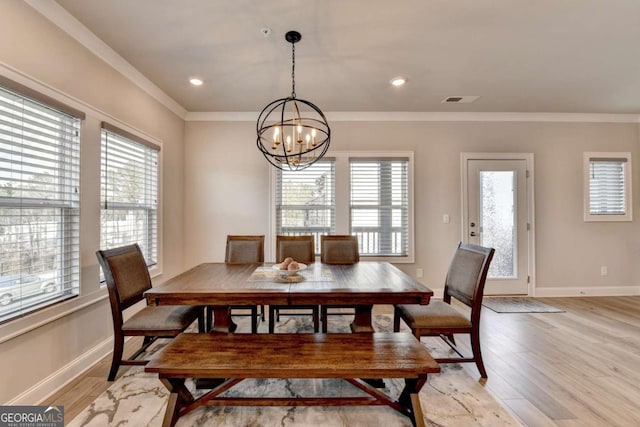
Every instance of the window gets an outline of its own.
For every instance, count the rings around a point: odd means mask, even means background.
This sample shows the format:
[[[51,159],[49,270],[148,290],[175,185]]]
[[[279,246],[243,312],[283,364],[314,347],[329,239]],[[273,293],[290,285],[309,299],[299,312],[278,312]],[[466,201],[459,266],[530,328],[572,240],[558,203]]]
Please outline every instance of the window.
[[[298,235],[314,235],[317,254],[320,250],[320,236],[324,234],[334,234],[335,228],[335,161],[325,157],[304,170],[296,171],[286,171],[276,170],[276,234],[293,236]]]
[[[585,204],[584,221],[632,221],[631,202],[631,153],[591,153],[584,154],[585,188]]]
[[[156,265],[158,256],[157,217],[158,181],[158,163],[159,147],[136,136],[107,123],[103,123],[101,141],[101,222],[100,249],[108,249],[134,243],[139,243],[148,266]]]
[[[350,158],[350,207],[351,233],[358,237],[360,254],[364,256],[407,256],[409,248],[408,243],[409,224],[408,219],[408,158],[385,159]]]
[[[0,90],[0,322],[10,320],[79,294],[79,166],[80,124],[84,114],[18,84],[2,78]]]
[[[358,236],[360,255],[372,259],[383,259],[395,262],[413,262],[412,191],[412,153],[367,153],[333,152],[330,158],[324,158],[305,170],[295,172],[275,170],[275,234],[291,235],[314,234],[316,241],[316,252],[320,251],[320,236],[324,234],[350,234]]]

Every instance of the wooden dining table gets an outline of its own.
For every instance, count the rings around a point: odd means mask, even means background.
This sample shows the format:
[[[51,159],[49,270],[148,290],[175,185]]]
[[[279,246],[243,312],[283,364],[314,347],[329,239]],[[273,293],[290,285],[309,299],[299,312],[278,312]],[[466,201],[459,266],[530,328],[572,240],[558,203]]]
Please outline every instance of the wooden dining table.
[[[351,327],[352,332],[373,332],[371,313],[374,304],[428,304],[433,295],[432,291],[395,266],[387,262],[361,262],[351,265],[330,265],[319,263],[309,264],[306,269],[290,276],[285,276],[275,269],[272,264],[245,264],[203,263],[147,291],[146,295],[149,305],[194,305],[211,307],[213,312],[211,332],[233,333],[236,327],[231,319],[229,307],[233,305],[347,305],[355,307],[355,317]]]

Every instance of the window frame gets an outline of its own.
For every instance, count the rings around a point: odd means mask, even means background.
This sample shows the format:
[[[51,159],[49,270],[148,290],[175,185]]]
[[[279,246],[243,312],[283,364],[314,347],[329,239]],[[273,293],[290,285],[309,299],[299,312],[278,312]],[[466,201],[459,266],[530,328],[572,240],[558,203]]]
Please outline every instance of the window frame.
[[[129,131],[107,122],[101,122],[100,131],[100,194],[99,239],[100,249],[109,249],[106,247],[102,247],[103,238],[102,221],[102,214],[105,209],[104,205],[105,189],[103,186],[103,168],[105,165],[103,146],[103,138],[104,132],[110,133],[134,143],[156,151],[156,170],[155,221],[155,228],[148,224],[149,231],[155,231],[155,238],[147,236],[146,240],[155,241],[155,260],[148,260],[145,258],[151,277],[154,277],[162,274],[162,181],[162,156],[163,152],[161,142],[155,140],[147,136],[140,136],[136,131]],[[107,203],[107,210],[142,210],[147,212],[155,210],[136,206],[125,203],[112,202]],[[100,268],[100,281],[101,287],[105,287],[104,277]],[[147,247],[146,243],[136,241],[143,247]]]
[[[632,208],[633,204],[632,195],[632,181],[633,177],[632,170],[632,157],[630,152],[583,152],[583,213],[585,222],[628,222],[633,220],[633,215]],[[625,206],[623,214],[608,213],[600,214],[593,214],[590,210],[591,201],[590,192],[590,181],[591,163],[594,161],[621,161],[626,165],[624,168],[624,190]]]
[[[304,235],[311,234],[315,237],[314,242],[316,255],[320,256],[320,236],[327,234],[335,234],[335,193],[336,189],[335,180],[335,158],[329,156],[325,156],[309,167],[299,171],[282,171],[275,169],[274,177],[275,181],[274,189],[275,199],[273,213],[274,211],[274,219],[275,235],[281,234],[290,236],[304,234]],[[328,195],[332,198],[333,204],[318,204],[308,209],[295,207],[300,205],[288,205],[279,203],[279,195],[282,191],[279,187],[281,180],[282,173],[307,174],[311,168],[312,168],[320,163],[326,164],[328,169],[333,172],[332,178],[329,182],[330,189]],[[290,210],[304,212],[309,211],[328,210],[329,214],[329,223],[328,227],[316,227],[317,230],[306,233],[303,229],[301,233],[292,232],[294,233],[283,233],[279,230],[286,227],[279,226],[279,221],[282,211],[287,211]],[[321,229],[329,229],[328,233]],[[313,229],[313,227],[308,227],[308,229]]]
[[[55,273],[51,276],[45,271],[33,271],[22,266],[14,273],[5,275],[5,277],[23,276],[37,278],[33,283],[41,283],[40,288],[53,284],[53,290],[45,292],[41,290],[42,297],[37,299],[27,297],[15,299],[21,303],[1,318],[0,323],[8,324],[60,303],[80,296],[80,197],[81,151],[82,131],[85,118],[84,112],[71,107],[37,91],[0,75],[0,87],[25,105],[20,111],[35,110],[18,124],[6,125],[10,128],[23,128],[23,123],[41,123],[43,128],[35,127],[32,136],[8,143],[9,146],[20,147],[20,152],[26,153],[20,164],[43,168],[42,176],[49,176],[48,171],[54,171],[53,178],[54,197],[12,197],[11,195],[0,197],[1,208],[12,209],[27,210],[26,212],[42,210],[46,216],[53,215],[57,227]],[[18,184],[18,190],[22,191],[24,185],[33,182],[33,178],[26,180],[22,177],[17,180],[8,174],[7,179],[15,180]],[[28,152],[43,149],[27,145],[24,140],[29,140],[38,145],[46,144],[48,149],[35,155]],[[68,132],[66,137],[45,132],[48,125],[51,129],[58,128],[55,123],[65,123],[59,127],[58,132]],[[18,286],[24,285],[23,279],[6,279]],[[35,187],[35,193],[48,190]],[[50,114],[54,116],[48,120],[44,119]],[[8,115],[7,124],[11,121]]]
[[[407,176],[408,186],[407,190],[408,202],[407,210],[408,220],[408,251],[407,256],[379,256],[361,255],[361,261],[377,261],[398,264],[415,262],[415,238],[414,215],[415,198],[414,189],[414,151],[335,151],[329,150],[325,157],[335,158],[335,179],[335,229],[334,234],[351,234],[350,193],[350,159],[355,158],[372,159],[370,158],[386,159],[408,158]],[[277,168],[271,168],[270,191],[270,197],[271,205],[269,211],[271,216],[270,220],[271,230],[267,245],[266,256],[273,260],[275,255],[276,217]]]

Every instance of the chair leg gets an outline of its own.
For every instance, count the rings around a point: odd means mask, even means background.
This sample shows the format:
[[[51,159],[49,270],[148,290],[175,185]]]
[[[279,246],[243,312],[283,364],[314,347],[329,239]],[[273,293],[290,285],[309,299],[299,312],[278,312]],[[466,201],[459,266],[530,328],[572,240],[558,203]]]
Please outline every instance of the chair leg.
[[[328,329],[328,321],[327,314],[328,310],[326,306],[322,305],[321,306],[321,315],[322,331],[323,333],[327,333]]]
[[[313,322],[314,326],[314,332],[317,333],[319,332],[319,311],[317,306],[312,309]],[[323,330],[324,333],[327,330]],[[324,322],[323,324],[323,329],[324,327]],[[325,318],[326,320],[326,315]]]
[[[398,309],[394,307],[394,314],[393,331],[395,332],[399,332],[400,328],[400,313]]]
[[[456,344],[455,341],[454,334],[447,334],[446,336],[451,342],[451,343],[455,345]]]
[[[206,332],[207,332],[211,331],[213,322],[213,311],[211,306],[206,306],[205,311],[205,326]]]
[[[275,308],[271,306],[269,308],[269,325],[268,329],[270,334],[274,333],[275,323]]]
[[[122,358],[123,351],[124,345],[124,337],[121,333],[116,333],[114,337],[114,346],[110,371],[108,375],[108,381],[114,381],[116,375],[120,365]]]
[[[251,309],[251,330],[253,334],[257,334],[258,323],[258,319],[257,306],[252,306]]]
[[[487,374],[484,365],[481,352],[480,344],[479,329],[478,327],[474,327],[470,335],[470,339],[472,348],[473,355],[478,369],[482,378],[487,379]]]
[[[197,320],[198,324],[198,329],[199,333],[203,333],[206,332],[205,316],[204,311],[205,313],[205,307],[201,306],[200,308],[199,306],[199,312]]]

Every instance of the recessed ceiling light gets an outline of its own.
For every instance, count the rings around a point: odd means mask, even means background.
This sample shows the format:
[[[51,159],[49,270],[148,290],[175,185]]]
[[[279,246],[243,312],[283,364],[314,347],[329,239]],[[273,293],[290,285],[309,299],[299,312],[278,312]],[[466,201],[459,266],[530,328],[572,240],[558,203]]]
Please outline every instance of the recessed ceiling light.
[[[203,80],[202,80],[198,78],[192,78],[188,81],[193,85],[196,86],[201,86],[203,84]]]
[[[399,77],[395,77],[390,80],[391,85],[398,87],[404,85],[407,81],[408,80],[404,77],[398,76]]]

